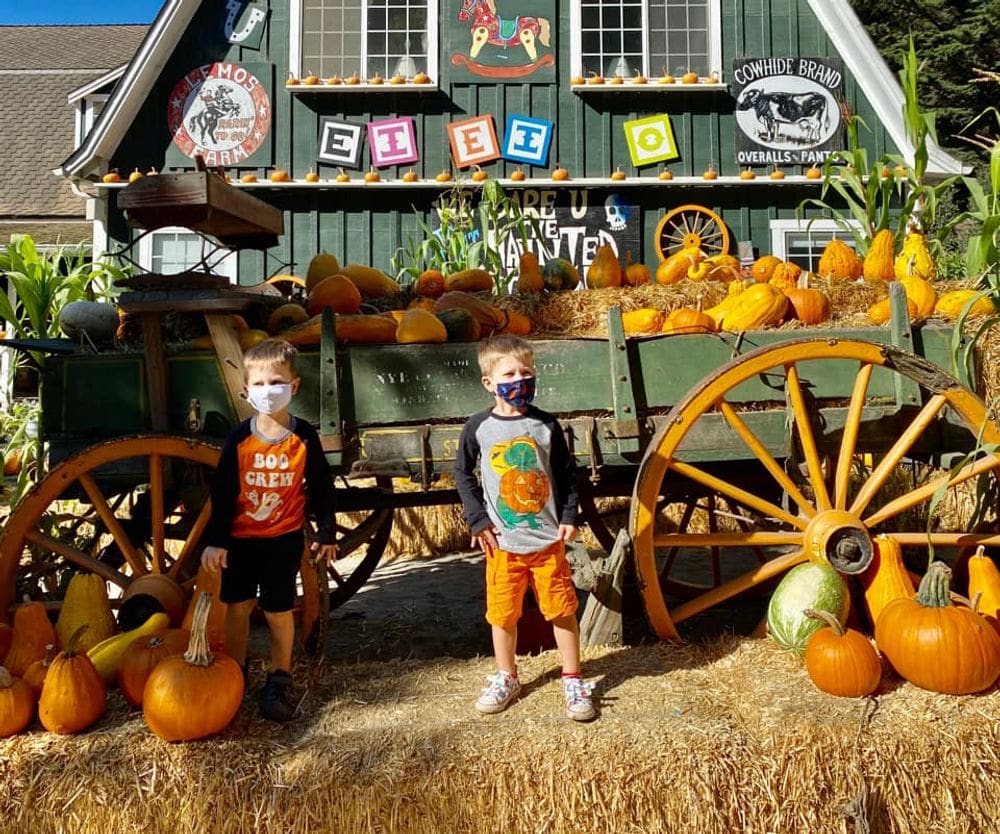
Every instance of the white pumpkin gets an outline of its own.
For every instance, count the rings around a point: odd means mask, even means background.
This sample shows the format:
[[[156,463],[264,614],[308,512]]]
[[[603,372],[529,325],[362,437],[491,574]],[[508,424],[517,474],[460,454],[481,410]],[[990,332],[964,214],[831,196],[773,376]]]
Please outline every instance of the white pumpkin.
[[[111,304],[82,300],[67,303],[59,312],[59,325],[67,338],[78,339],[84,333],[95,343],[110,343],[113,339],[119,322],[117,306]]]

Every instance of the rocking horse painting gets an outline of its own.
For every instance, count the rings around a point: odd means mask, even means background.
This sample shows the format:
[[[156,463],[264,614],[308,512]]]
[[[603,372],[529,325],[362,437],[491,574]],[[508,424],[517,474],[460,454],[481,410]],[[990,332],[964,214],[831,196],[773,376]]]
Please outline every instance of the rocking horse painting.
[[[510,16],[498,12],[498,0],[461,0],[457,20],[468,27],[470,41],[467,54],[457,51],[451,56],[454,66],[463,66],[474,74],[499,79],[524,77],[544,66],[554,66],[555,60],[550,48],[552,44],[552,25],[550,17],[537,16],[538,7],[547,5],[543,3],[520,4],[536,14],[510,13],[511,2],[503,6]],[[519,63],[516,56],[523,50],[529,61],[525,63]],[[456,33],[456,45],[461,43],[461,33]],[[484,52],[484,47],[497,47],[492,51]],[[545,48],[546,52],[540,55],[540,47]]]

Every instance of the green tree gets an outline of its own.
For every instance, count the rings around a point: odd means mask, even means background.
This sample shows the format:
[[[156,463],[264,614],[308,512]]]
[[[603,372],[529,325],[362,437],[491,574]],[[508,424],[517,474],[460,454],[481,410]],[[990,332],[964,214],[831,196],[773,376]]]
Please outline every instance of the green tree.
[[[983,112],[995,102],[995,92],[986,85],[972,83],[976,68],[1000,69],[1000,40],[996,35],[1000,11],[1000,0],[851,0],[856,13],[881,54],[895,73],[903,67],[911,34],[922,63],[920,79],[920,104],[925,111],[936,113],[939,140],[950,152],[971,161],[977,154],[957,137]]]

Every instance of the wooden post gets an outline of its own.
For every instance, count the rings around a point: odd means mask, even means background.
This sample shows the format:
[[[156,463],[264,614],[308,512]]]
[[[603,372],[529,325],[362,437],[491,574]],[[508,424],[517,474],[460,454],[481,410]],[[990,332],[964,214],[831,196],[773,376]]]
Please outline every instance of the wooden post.
[[[623,587],[626,558],[631,550],[631,540],[627,529],[623,528],[617,534],[613,548],[599,569],[580,622],[580,641],[582,646],[621,645],[623,641]]]
[[[152,430],[156,432],[163,432],[168,429],[169,423],[167,400],[168,383],[167,378],[167,369],[161,327],[161,316],[153,312],[143,312],[140,314],[144,343],[145,368]]]
[[[242,362],[242,354],[237,335],[231,325],[228,315],[219,313],[206,313],[205,317],[216,353],[221,373],[235,413],[240,422],[253,415],[254,411],[243,395],[244,383],[244,374]]]

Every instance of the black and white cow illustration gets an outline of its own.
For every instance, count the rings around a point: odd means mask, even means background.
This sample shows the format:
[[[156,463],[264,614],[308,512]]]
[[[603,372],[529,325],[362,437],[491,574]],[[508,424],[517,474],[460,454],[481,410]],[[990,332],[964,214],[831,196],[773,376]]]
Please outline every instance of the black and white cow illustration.
[[[755,88],[746,91],[737,104],[738,110],[753,110],[760,126],[759,136],[765,141],[776,141],[783,125],[795,126],[797,135],[793,137],[805,142],[814,143],[820,140],[822,131],[829,126],[829,117],[826,97],[819,93],[766,92]]]

